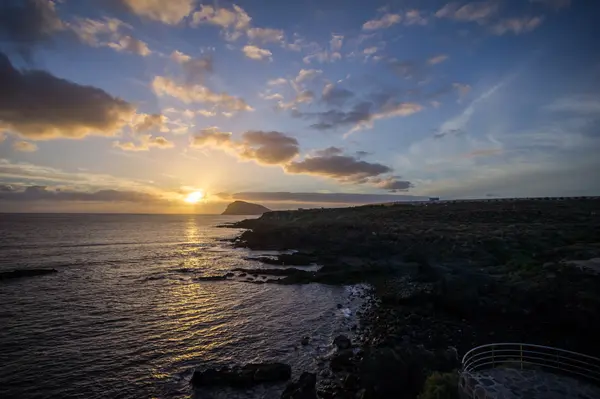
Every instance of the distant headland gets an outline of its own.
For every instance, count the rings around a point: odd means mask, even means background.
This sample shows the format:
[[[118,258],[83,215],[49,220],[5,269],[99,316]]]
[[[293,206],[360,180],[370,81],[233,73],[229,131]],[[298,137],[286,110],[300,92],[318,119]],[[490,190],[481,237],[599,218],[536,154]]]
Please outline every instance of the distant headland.
[[[266,212],[270,212],[271,210],[261,205],[247,202],[243,201],[235,201],[228,205],[222,215],[261,215]]]

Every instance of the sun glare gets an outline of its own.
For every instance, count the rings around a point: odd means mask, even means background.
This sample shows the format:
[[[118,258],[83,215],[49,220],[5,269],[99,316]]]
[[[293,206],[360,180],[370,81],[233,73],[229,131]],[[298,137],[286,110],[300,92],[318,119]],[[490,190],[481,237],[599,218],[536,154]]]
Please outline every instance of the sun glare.
[[[192,204],[193,204],[197,203],[203,199],[204,195],[204,193],[200,191],[197,191],[189,193],[185,199],[185,202]]]

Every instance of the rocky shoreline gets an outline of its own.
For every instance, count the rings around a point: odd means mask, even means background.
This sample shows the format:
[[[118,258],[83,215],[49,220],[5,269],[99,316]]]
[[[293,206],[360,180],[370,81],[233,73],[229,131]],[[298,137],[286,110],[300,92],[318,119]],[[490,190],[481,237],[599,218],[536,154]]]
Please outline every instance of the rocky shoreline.
[[[585,267],[586,262],[600,258],[600,200],[567,199],[563,201],[543,201],[519,200],[508,202],[443,203],[427,205],[401,204],[334,209],[270,212],[257,219],[245,220],[231,226],[246,229],[235,242],[236,246],[260,250],[296,250],[300,252],[261,260],[270,265],[295,267],[291,268],[237,270],[238,273],[277,276],[264,282],[279,284],[303,284],[307,283],[342,284],[369,283],[373,291],[370,306],[360,314],[360,339],[349,348],[338,349],[330,360],[331,372],[317,378],[305,375],[288,387],[286,398],[416,398],[427,398],[424,386],[427,379],[452,385],[460,356],[474,346],[494,342],[523,342],[554,346],[598,356],[600,352],[600,343],[595,337],[600,335],[600,278],[595,269]],[[303,265],[322,264],[318,271],[302,270]],[[447,398],[454,397],[456,390],[449,388]],[[306,386],[316,382],[315,392]]]

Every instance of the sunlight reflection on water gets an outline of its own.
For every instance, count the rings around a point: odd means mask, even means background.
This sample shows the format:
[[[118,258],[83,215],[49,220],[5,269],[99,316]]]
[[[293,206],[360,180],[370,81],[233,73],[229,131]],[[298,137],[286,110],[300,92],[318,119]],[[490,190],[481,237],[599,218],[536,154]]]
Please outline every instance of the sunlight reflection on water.
[[[185,398],[193,395],[187,382],[194,367],[273,360],[291,363],[296,374],[316,367],[320,356],[330,350],[331,336],[338,331],[347,331],[350,323],[334,305],[348,302],[344,288],[317,285],[287,286],[250,284],[238,281],[196,282],[195,276],[221,274],[235,267],[256,267],[261,265],[244,259],[250,252],[234,248],[219,240],[239,233],[230,229],[217,229],[212,226],[236,219],[231,217],[130,215],[39,216],[15,215],[4,221],[0,231],[2,242],[27,242],[27,248],[11,245],[0,246],[0,270],[31,267],[56,267],[59,274],[3,283],[0,290],[0,311],[3,327],[0,331],[0,397],[39,398],[58,397],[81,398],[138,398],[142,397]],[[246,397],[277,396],[264,386],[248,393]],[[303,336],[311,336],[311,344],[305,347],[298,345]],[[213,392],[215,397],[232,397],[231,391]]]

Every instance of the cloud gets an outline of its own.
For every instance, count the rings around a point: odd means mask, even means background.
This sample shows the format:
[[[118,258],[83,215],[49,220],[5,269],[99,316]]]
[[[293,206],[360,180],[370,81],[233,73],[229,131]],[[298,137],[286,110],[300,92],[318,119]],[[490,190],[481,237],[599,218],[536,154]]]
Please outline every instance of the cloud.
[[[57,188],[50,188],[46,186],[28,186],[17,189],[11,186],[4,185],[0,191],[0,201],[79,201],[110,202],[132,202],[141,203],[156,202],[162,200],[158,197],[149,193],[133,191],[122,191],[113,189],[109,189],[89,192],[72,190],[68,190]]]
[[[423,26],[428,24],[428,19],[424,17],[421,15],[419,10],[409,10],[405,15],[404,25],[419,25]]]
[[[466,84],[458,83],[454,83],[453,82],[452,87],[458,91],[460,97],[463,98],[470,93],[471,89],[472,89],[470,85]]]
[[[342,35],[332,35],[332,37],[330,41],[330,45],[331,51],[336,52],[340,51],[342,47],[343,43],[344,36]]]
[[[202,58],[194,58],[182,52],[176,50],[171,53],[170,59],[180,64],[186,76],[186,82],[191,83],[197,82],[200,83],[204,82],[207,75],[213,72],[213,63],[212,58],[208,57]]]
[[[326,50],[322,50],[306,56],[302,59],[305,64],[310,64],[313,60],[317,60],[319,63],[334,62],[342,59],[342,56],[340,52],[330,52]]]
[[[270,50],[260,48],[256,46],[252,45],[247,45],[243,47],[244,54],[249,58],[260,61],[267,60],[272,60],[272,54]]]
[[[196,26],[202,24],[210,24],[218,26],[222,28],[225,35],[226,40],[235,41],[250,29],[250,25],[251,17],[240,7],[234,4],[231,10],[224,8],[215,7],[208,5],[201,5],[200,11],[194,12],[192,16],[192,24]]]
[[[80,85],[39,70],[16,70],[7,56],[0,52],[0,124],[4,125],[4,130],[14,131],[24,137],[36,140],[59,138],[81,138],[91,134],[109,136],[115,135],[133,116],[135,109],[132,105],[121,99],[112,96],[98,88]]]
[[[242,134],[241,140],[235,140],[231,137],[231,133],[219,131],[217,127],[211,127],[203,130],[192,138],[191,146],[196,148],[209,147],[216,148],[227,151],[234,154],[244,160],[252,160],[264,165],[272,165],[285,164],[297,156],[299,152],[299,145],[297,140],[280,132],[274,131],[248,131]]]
[[[278,29],[266,28],[253,27],[248,29],[246,33],[249,39],[253,41],[257,41],[263,43],[279,43],[283,42],[284,38],[284,34],[282,30]]]
[[[362,27],[363,30],[374,30],[388,28],[393,25],[399,23],[401,20],[401,16],[398,14],[385,13],[381,18],[377,19],[370,20],[364,23]]]
[[[294,79],[295,83],[299,84],[304,82],[313,80],[318,76],[322,74],[323,72],[322,70],[310,69],[301,69],[298,74],[296,78]]]
[[[512,33],[516,35],[529,32],[535,29],[541,25],[544,19],[542,16],[529,18],[527,17],[520,18],[516,18],[504,19],[492,26],[491,29],[492,33],[500,36],[506,33]]]
[[[167,1],[157,0],[117,0],[123,5],[136,15],[167,24],[174,25],[180,22],[192,12],[196,0],[171,0]]]
[[[137,114],[133,117],[131,125],[133,130],[138,133],[146,132],[152,130],[159,130],[163,129],[164,125],[168,118],[160,114]]]
[[[441,138],[450,133],[451,134],[464,131],[471,118],[475,111],[476,105],[486,100],[507,83],[512,78],[510,77],[493,86],[474,100],[464,109],[462,113],[451,119],[443,123],[436,134],[437,138]],[[467,89],[455,83],[455,87],[457,87],[459,91],[463,91],[467,92],[471,90],[469,85]]]
[[[316,155],[305,157],[303,160],[292,162],[284,166],[286,172],[292,174],[306,174],[320,176],[334,179],[344,182],[366,182],[368,178],[390,173],[392,169],[385,165],[377,163],[371,163],[361,160],[356,157],[345,155],[341,155],[336,151],[322,151]]]
[[[363,52],[363,54],[367,55],[371,55],[376,53],[378,51],[378,47],[374,46],[373,47],[369,47],[364,49]]]
[[[64,25],[60,19],[56,11],[56,2],[48,0],[22,0],[20,1],[2,1],[0,5],[0,39],[14,45],[19,52],[25,57],[29,57],[31,50],[35,46],[49,41],[54,34],[59,31],[64,29]]]
[[[428,59],[427,64],[430,65],[435,65],[441,63],[445,61],[449,58],[449,56],[444,54],[441,54]]]
[[[279,100],[279,101],[283,100],[283,96],[281,94],[277,93],[272,93],[274,94],[265,94],[260,96],[266,100]]]
[[[389,101],[377,108],[373,102],[364,101],[354,105],[351,110],[345,111],[334,109],[322,112],[310,112],[304,113],[296,111],[292,116],[308,119],[313,118],[317,118],[317,123],[310,126],[318,130],[335,130],[344,127],[352,127],[350,131],[345,134],[345,137],[352,133],[362,129],[372,127],[374,120],[383,119],[399,116],[408,116],[421,111],[423,106],[415,103]]]
[[[200,84],[188,85],[181,85],[167,77],[157,76],[153,79],[152,88],[155,93],[160,96],[170,96],[178,99],[186,103],[198,102],[199,103],[207,103],[215,105],[229,111],[253,111],[253,108],[248,105],[243,99],[224,93],[215,93],[208,88]]]
[[[407,191],[413,186],[411,182],[402,180],[398,180],[397,178],[393,177],[382,179],[377,178],[372,180],[377,188],[384,189],[392,192],[403,191]]]
[[[212,147],[223,148],[232,146],[231,132],[224,132],[220,131],[217,127],[209,127],[202,130],[191,138],[191,146],[199,148],[204,147]]]
[[[287,82],[287,80],[283,78],[275,78],[277,79],[272,79],[267,82],[268,85],[271,86],[286,84]]]
[[[453,2],[447,4],[436,12],[435,16],[439,18],[448,18],[465,22],[476,22],[480,24],[484,24],[488,22],[490,18],[496,15],[499,9],[499,5],[497,1],[493,0],[489,0],[485,1],[478,1],[465,4],[461,6],[461,3]]]
[[[38,148],[36,144],[30,142],[24,141],[17,141],[13,143],[13,149],[17,151],[24,152],[33,152],[37,151]]]
[[[151,54],[151,52],[146,43],[130,36],[124,36],[117,42],[113,43],[109,43],[108,46],[118,51],[134,53],[143,56],[147,56]]]
[[[114,147],[119,148],[125,151],[147,151],[151,148],[167,149],[174,147],[174,143],[165,138],[161,136],[155,137],[150,136],[152,135],[144,135],[139,138],[141,143],[137,144],[133,142],[125,142],[115,141],[113,144]]]
[[[243,149],[240,153],[241,157],[247,159],[253,159],[260,163],[269,165],[276,164],[281,164],[289,161],[298,155],[299,151],[299,145],[296,139],[279,132],[275,131],[266,132],[262,131],[247,131],[242,136],[242,141]]]
[[[553,8],[557,10],[561,8],[565,8],[570,6],[572,2],[572,0],[528,0],[532,3],[540,3],[546,6]]]
[[[28,185],[51,184],[63,187],[67,186],[78,190],[91,191],[102,189],[117,189],[141,191],[161,195],[165,192],[149,184],[144,180],[127,179],[105,174],[101,174],[85,172],[67,172],[59,169],[37,165],[29,163],[14,163],[5,159],[0,159],[0,181],[14,181]]]
[[[381,203],[401,201],[415,201],[428,199],[425,197],[421,197],[406,195],[374,194],[350,193],[328,193],[306,192],[240,192],[236,193],[220,193],[216,195],[225,200],[241,200],[255,202],[279,202],[300,203],[315,206],[319,206],[322,204],[345,204],[349,205]]]
[[[344,154],[343,153],[343,149],[338,147],[330,146],[332,147],[324,148],[326,149],[317,150],[314,152],[316,156],[325,157]]]
[[[542,109],[550,112],[569,113],[573,113],[581,115],[600,115],[600,97],[589,95],[578,95],[574,96],[557,99]]]
[[[68,28],[84,43],[90,46],[97,47],[108,47],[121,52],[127,52],[143,56],[151,55],[151,51],[146,43],[123,32],[124,29],[133,30],[131,26],[118,19],[117,18],[105,18],[100,20],[76,18],[74,21],[67,24]]]
[[[324,86],[322,93],[321,101],[327,104],[340,106],[344,104],[348,100],[354,96],[353,92],[349,90],[335,86],[333,83],[329,83]]]

